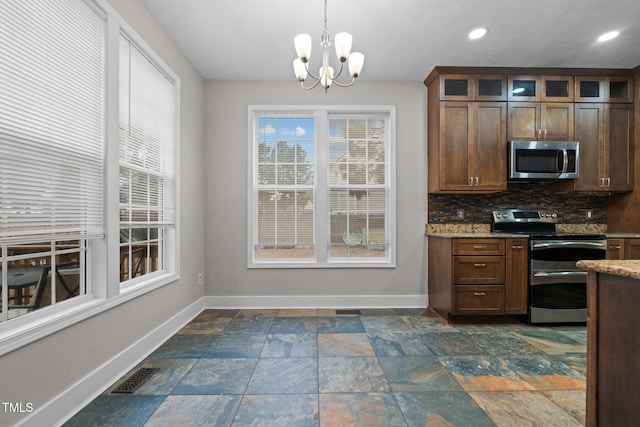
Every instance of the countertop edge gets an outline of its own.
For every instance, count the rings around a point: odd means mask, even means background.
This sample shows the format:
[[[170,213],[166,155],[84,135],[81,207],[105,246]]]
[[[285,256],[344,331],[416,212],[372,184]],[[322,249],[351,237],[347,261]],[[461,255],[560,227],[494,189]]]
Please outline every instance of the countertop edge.
[[[640,260],[582,260],[577,262],[577,267],[585,270],[631,278],[636,279],[640,279]]]

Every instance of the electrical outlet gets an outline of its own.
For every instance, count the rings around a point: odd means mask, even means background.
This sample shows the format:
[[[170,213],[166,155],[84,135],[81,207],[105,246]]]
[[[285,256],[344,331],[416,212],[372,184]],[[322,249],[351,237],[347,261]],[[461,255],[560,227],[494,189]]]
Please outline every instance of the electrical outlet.
[[[464,209],[458,209],[457,212],[457,218],[461,220],[464,219],[465,215],[464,213]]]
[[[199,286],[203,286],[203,273],[198,273],[198,284]]]
[[[593,211],[591,210],[587,210],[586,213],[586,218],[590,220],[591,219],[593,219]]]

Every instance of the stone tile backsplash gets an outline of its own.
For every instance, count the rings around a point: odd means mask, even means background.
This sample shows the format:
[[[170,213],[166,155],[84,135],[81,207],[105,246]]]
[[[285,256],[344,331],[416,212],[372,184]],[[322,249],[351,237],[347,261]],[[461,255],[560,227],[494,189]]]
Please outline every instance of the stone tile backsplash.
[[[451,223],[486,224],[491,223],[491,214],[492,210],[513,208],[524,209],[535,209],[555,211],[559,214],[559,223],[570,224],[590,223],[597,224],[606,224],[605,207],[606,198],[599,195],[569,193],[565,194],[557,194],[551,193],[551,183],[509,183],[507,191],[489,194],[429,194],[428,207],[429,223]],[[464,212],[464,219],[459,219],[457,213],[461,208]],[[586,214],[589,210],[593,212],[593,219],[587,219]]]

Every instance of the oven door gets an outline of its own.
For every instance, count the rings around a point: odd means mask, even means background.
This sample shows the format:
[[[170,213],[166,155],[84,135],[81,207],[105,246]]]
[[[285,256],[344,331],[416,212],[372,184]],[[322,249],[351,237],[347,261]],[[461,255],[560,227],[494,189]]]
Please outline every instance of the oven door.
[[[540,240],[532,239],[530,245],[529,316],[529,323],[586,323],[587,311],[586,272],[576,267],[576,261],[583,259],[604,259],[606,254],[606,240],[558,240],[550,239]]]

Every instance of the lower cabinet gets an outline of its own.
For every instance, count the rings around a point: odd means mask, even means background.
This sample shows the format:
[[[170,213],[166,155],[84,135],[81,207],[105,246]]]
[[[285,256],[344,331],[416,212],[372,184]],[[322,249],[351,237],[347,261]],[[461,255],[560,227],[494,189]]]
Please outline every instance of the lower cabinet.
[[[640,259],[640,239],[636,238],[629,238],[625,239],[607,239],[606,259],[618,260],[629,259]]]
[[[527,239],[481,238],[453,238],[429,236],[428,243],[428,285],[429,307],[448,320],[451,316],[506,315],[527,314],[527,294],[528,264]]]

